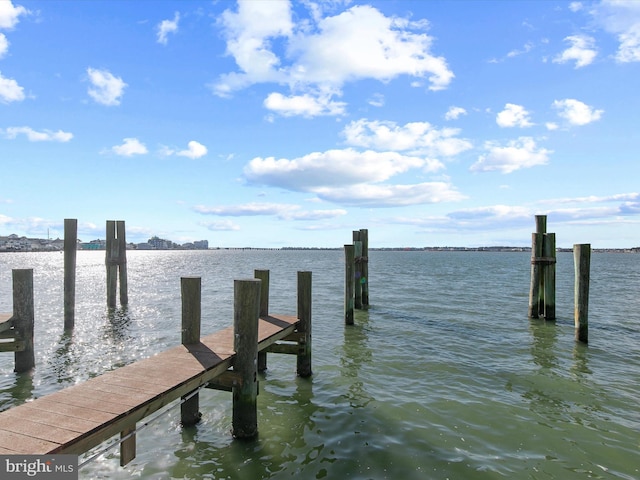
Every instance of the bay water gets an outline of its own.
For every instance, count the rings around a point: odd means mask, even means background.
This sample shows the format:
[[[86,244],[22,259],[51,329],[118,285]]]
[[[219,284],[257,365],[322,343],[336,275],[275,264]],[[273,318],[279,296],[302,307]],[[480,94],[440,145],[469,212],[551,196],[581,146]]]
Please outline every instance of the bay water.
[[[233,323],[233,279],[252,278],[254,269],[270,269],[270,310],[275,313],[296,314],[296,271],[313,271],[313,377],[305,380],[295,376],[295,356],[269,355],[267,372],[260,375],[257,439],[239,442],[231,437],[231,394],[205,389],[200,394],[201,421],[195,428],[181,428],[177,403],[165,409],[137,434],[137,459],[120,468],[118,447],[102,453],[100,446],[80,458],[80,478],[143,479],[347,479],[640,479],[640,254],[596,253],[592,254],[588,345],[575,343],[573,319],[574,269],[572,253],[557,254],[557,321],[527,319],[530,254],[525,252],[468,252],[370,251],[370,309],[356,312],[354,326],[344,326],[344,256],[341,250],[213,250],[205,251],[128,251],[129,306],[107,309],[104,252],[77,252],[76,325],[72,333],[63,333],[63,256],[60,252],[0,254],[0,313],[12,310],[11,269],[34,268],[36,369],[30,374],[14,374],[12,353],[0,353],[0,410],[5,410],[180,344],[180,276],[202,276],[202,335],[214,332]]]

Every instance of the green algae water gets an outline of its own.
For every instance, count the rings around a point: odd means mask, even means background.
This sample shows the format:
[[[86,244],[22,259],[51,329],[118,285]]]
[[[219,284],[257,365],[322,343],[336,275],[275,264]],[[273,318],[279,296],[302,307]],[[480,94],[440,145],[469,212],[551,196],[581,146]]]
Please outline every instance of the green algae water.
[[[59,253],[21,253],[0,255],[0,311],[11,312],[11,268],[34,268],[36,368],[30,376],[13,374],[13,354],[0,352],[0,411],[162,351],[180,343],[180,276],[202,276],[202,335],[232,324],[233,279],[252,277],[254,268],[271,270],[270,310],[279,313],[295,313],[296,270],[313,271],[313,378],[301,379],[295,377],[295,356],[269,355],[267,372],[260,376],[257,439],[239,442],[231,438],[231,395],[206,389],[200,395],[202,422],[194,428],[182,429],[176,402],[137,434],[137,458],[125,468],[119,466],[119,449],[102,452],[99,447],[81,457],[80,479],[148,479],[498,479],[640,479],[640,254],[592,254],[588,346],[574,343],[573,306],[573,255],[559,252],[557,268],[557,322],[528,320],[529,253],[449,252],[370,252],[370,310],[356,312],[355,326],[343,325],[344,268],[342,251],[215,251],[128,252],[129,306],[109,311],[106,307],[104,252],[77,252],[76,327],[71,334],[63,334],[63,255]]]

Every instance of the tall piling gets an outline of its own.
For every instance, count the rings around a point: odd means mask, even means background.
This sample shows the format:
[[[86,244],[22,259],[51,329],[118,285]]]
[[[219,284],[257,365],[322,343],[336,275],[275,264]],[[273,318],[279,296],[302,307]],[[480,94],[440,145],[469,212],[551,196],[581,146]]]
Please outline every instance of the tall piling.
[[[362,272],[362,243],[360,240],[360,231],[358,230],[352,232],[352,236],[354,248],[354,309],[362,309],[362,287],[361,280],[363,275]]]
[[[77,246],[77,219],[65,219],[64,222],[64,312],[64,330],[70,330],[74,328],[75,320],[75,304],[76,282],[76,268]]]
[[[23,342],[24,348],[14,353],[15,359],[15,372],[20,373],[26,372],[35,367],[34,338],[34,301],[33,278],[33,269],[15,269],[12,271],[13,293],[13,318],[16,340]]]
[[[270,274],[270,270],[254,270],[254,278],[261,280],[260,307],[260,318],[269,315],[269,293],[270,283],[269,285]],[[257,367],[259,372],[263,372],[267,370],[267,351],[262,351],[258,353],[258,362]]]
[[[546,233],[547,220],[546,215],[536,215],[536,232],[532,234],[531,263],[531,277],[528,314],[529,318],[538,318],[543,317],[547,320],[555,320],[556,316],[555,294],[556,260],[556,248],[555,233]]]
[[[182,324],[182,328],[181,343],[186,346],[200,343],[201,329],[201,277],[181,277]],[[199,422],[201,415],[199,408],[199,392],[190,396],[188,395],[182,397],[183,403],[181,403],[181,421],[182,425],[187,426],[193,425]]]
[[[574,308],[575,340],[581,342],[588,343],[588,313],[590,272],[591,244],[576,244],[573,246],[575,275],[574,294]]]
[[[298,328],[298,332],[302,335],[299,341],[300,351],[297,357],[297,375],[301,377],[308,377],[312,375],[311,363],[312,349],[312,329],[311,325],[312,321],[312,272],[308,271],[299,271],[297,274],[297,316],[300,322]]]
[[[362,249],[360,261],[361,265],[361,276],[360,280],[362,293],[361,292],[363,309],[369,307],[369,286],[368,251],[368,229],[360,229],[360,241],[362,244]]]
[[[113,309],[116,305],[116,298],[118,282],[118,274],[120,278],[120,304],[124,306],[128,304],[128,293],[126,261],[126,246],[125,225],[125,221],[114,221],[110,220],[106,222],[106,258],[105,260],[107,272],[107,306]]]
[[[346,325],[354,325],[354,287],[355,277],[354,264],[355,252],[354,245],[346,244],[348,245],[344,245],[345,257],[345,296],[344,300],[345,322]]]
[[[254,438],[257,434],[257,359],[258,325],[260,309],[260,300],[261,280],[257,279],[234,280],[234,349],[237,353],[233,368],[242,378],[241,386],[233,386],[233,395],[232,433],[235,438]]]

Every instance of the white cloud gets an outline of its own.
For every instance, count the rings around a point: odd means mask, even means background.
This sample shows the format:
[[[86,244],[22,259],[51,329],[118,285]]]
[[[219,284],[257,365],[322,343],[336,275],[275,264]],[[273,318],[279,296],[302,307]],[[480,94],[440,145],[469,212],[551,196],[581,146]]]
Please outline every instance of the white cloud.
[[[525,110],[523,106],[509,103],[507,103],[504,110],[498,113],[496,119],[497,124],[502,127],[528,127],[533,125],[529,118],[529,112]]]
[[[24,89],[13,79],[3,77],[0,71],[0,102],[7,103],[15,101],[22,101],[25,97],[24,93]]]
[[[511,58],[525,54],[531,51],[534,47],[533,43],[529,42],[527,42],[523,47],[522,49],[516,49],[512,50],[507,53],[507,58]]]
[[[317,188],[325,186],[348,185],[361,183],[382,182],[397,174],[405,172],[413,168],[422,168],[429,165],[428,161],[419,157],[402,155],[396,152],[377,152],[369,150],[362,152],[349,148],[342,150],[330,150],[323,152],[316,152],[294,159],[280,159],[255,157],[244,169],[244,176],[250,183],[275,186],[296,191],[308,191],[315,192]]]
[[[194,207],[194,211],[205,215],[226,216],[240,217],[243,216],[275,216],[284,220],[319,220],[338,217],[347,214],[347,211],[343,209],[319,210],[304,211],[299,205],[293,204],[265,203],[254,203],[245,204],[209,207],[201,205]]]
[[[621,63],[637,62],[640,61],[640,2],[636,1],[614,0],[603,0],[591,10],[597,23],[601,25],[605,30],[617,36],[619,43],[619,47],[616,56],[616,60]]]
[[[577,1],[574,1],[570,3],[569,8],[574,13],[579,11],[583,9],[583,5],[581,2]]]
[[[451,106],[448,110],[445,115],[445,120],[455,120],[459,118],[459,117],[463,115],[467,115],[467,112],[465,108],[455,106]]]
[[[599,120],[604,112],[603,110],[596,110],[592,107],[580,101],[572,99],[555,100],[552,105],[554,108],[558,110],[558,115],[566,120],[571,125],[576,125],[581,126]]]
[[[9,127],[4,131],[5,138],[14,139],[20,134],[24,134],[30,142],[48,141],[67,142],[73,138],[73,134],[69,132],[65,132],[61,130],[54,132],[50,130],[45,130],[41,132],[36,131],[29,127]],[[0,128],[0,133],[3,132]]]
[[[221,221],[207,222],[200,222],[199,224],[212,231],[239,231],[241,227],[234,223],[230,220],[219,220]]]
[[[18,6],[14,6],[11,0],[2,0],[0,3],[0,28],[5,29],[12,29],[19,21],[19,17],[30,12],[24,7],[19,5]]]
[[[546,122],[545,125],[548,130],[553,131],[558,129],[560,127],[554,122]]]
[[[107,70],[94,69],[90,67],[86,70],[93,88],[88,88],[88,94],[98,103],[109,106],[120,105],[120,99],[124,93],[124,89],[127,85],[120,77],[116,77]]]
[[[379,93],[375,93],[368,99],[368,103],[371,105],[375,107],[381,107],[385,105],[385,96]]]
[[[0,33],[0,59],[4,57],[8,51],[9,46],[9,42],[4,34]]]
[[[437,129],[427,122],[414,122],[408,123],[403,126],[398,126],[395,122],[383,121],[370,121],[366,119],[353,121],[344,127],[343,134],[350,145],[380,150],[403,151],[410,151],[414,154],[422,153],[433,156],[443,156],[450,157],[472,148],[472,144],[467,140],[455,137],[460,133],[460,129],[450,128]],[[432,171],[443,166],[434,164]]]
[[[284,116],[291,116],[300,115],[306,117],[312,117],[322,115],[340,115],[344,114],[346,104],[342,102],[331,101],[331,95],[313,96],[309,94],[286,96],[276,92],[268,95],[264,102],[264,106],[268,109],[276,112]]]
[[[139,155],[148,153],[147,147],[136,138],[125,138],[122,145],[113,146],[111,150],[118,155],[124,156],[128,156]]]
[[[190,158],[195,159],[200,158],[206,155],[208,151],[206,147],[200,143],[196,141],[189,141],[187,149],[176,152],[176,155]]]
[[[467,198],[448,182],[426,182],[417,184],[405,185],[382,185],[358,184],[345,187],[323,187],[314,190],[318,197],[324,200],[347,205],[353,205],[363,207],[393,207],[459,201]]]
[[[591,64],[597,55],[597,51],[594,46],[596,41],[593,38],[586,35],[573,35],[565,38],[564,40],[572,44],[571,46],[556,56],[553,60],[554,63],[566,63],[571,61],[575,61],[575,68],[580,68]]]
[[[168,40],[168,33],[176,33],[178,30],[178,24],[180,17],[179,12],[175,12],[174,19],[172,20],[163,20],[157,27],[157,42],[167,46]]]
[[[387,17],[371,6],[354,6],[334,16],[324,16],[321,8],[311,8],[311,3],[305,4],[314,12],[311,19],[300,19],[297,24],[292,20],[291,6],[289,1],[267,2],[239,1],[237,12],[225,11],[221,21],[227,41],[227,53],[234,57],[239,71],[222,75],[212,87],[215,94],[225,96],[254,84],[267,82],[288,85],[291,94],[272,93],[265,102],[266,107],[287,115],[298,114],[312,116],[318,112],[335,115],[344,113],[344,104],[330,101],[332,96],[341,94],[345,83],[367,78],[387,82],[402,75],[420,79],[427,77],[431,91],[445,89],[454,77],[443,57],[436,57],[430,53],[432,38],[424,33],[426,22],[413,22],[403,18]],[[280,46],[283,52],[277,50],[273,44]]]
[[[495,142],[486,142],[485,147],[488,153],[479,157],[478,161],[471,166],[470,170],[476,172],[500,171],[502,173],[507,174],[523,168],[529,168],[534,166],[547,164],[551,151],[543,148],[539,148],[531,137],[520,137],[519,139],[510,141],[505,147]]]

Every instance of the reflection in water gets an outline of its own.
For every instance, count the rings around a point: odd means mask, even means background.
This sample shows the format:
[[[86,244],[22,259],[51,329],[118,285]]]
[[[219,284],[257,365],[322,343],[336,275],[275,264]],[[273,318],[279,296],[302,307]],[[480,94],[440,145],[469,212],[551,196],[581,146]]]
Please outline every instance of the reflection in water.
[[[533,342],[531,348],[531,352],[534,363],[543,369],[552,369],[558,367],[558,360],[554,352],[555,346],[557,341],[558,331],[557,327],[555,323],[537,319],[530,320],[530,330],[533,335]]]
[[[588,356],[589,350],[587,345],[583,343],[575,341],[573,349],[573,355],[574,363],[570,371],[575,375],[576,379],[585,379],[593,373],[590,369],[588,365]]]
[[[369,347],[369,341],[367,333],[367,329],[369,324],[369,311],[357,310],[355,312],[354,325],[345,326],[344,342],[342,346],[342,354],[340,360],[341,372],[342,376],[353,379],[349,386],[347,398],[352,408],[359,408],[366,407],[373,399],[365,387],[365,385],[360,375],[360,370],[363,365],[371,363],[373,357],[373,353]]]
[[[129,308],[127,305],[118,307],[108,309],[107,318],[108,322],[104,324],[103,329],[105,337],[116,343],[120,343],[129,340],[130,338],[129,328],[132,320],[129,314]]]
[[[21,373],[13,373],[4,375],[0,380],[0,411],[3,411],[14,406],[20,405],[33,396],[34,388],[33,375],[33,371]]]

